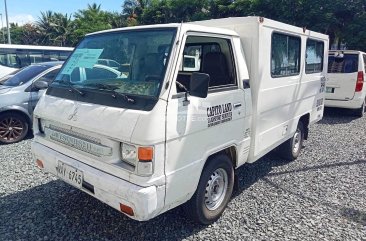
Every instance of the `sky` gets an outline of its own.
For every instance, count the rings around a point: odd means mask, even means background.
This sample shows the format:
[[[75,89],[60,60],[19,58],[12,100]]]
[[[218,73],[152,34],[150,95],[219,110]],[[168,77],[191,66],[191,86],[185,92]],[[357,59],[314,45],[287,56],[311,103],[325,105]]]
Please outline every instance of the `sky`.
[[[101,4],[101,10],[121,12],[122,8],[123,0],[6,0],[7,4],[8,13],[9,19],[9,23],[14,22],[23,25],[29,22],[37,21],[41,11],[44,12],[50,10],[54,12],[66,13],[71,14],[75,12],[80,9],[86,9],[88,4],[96,3],[97,4]],[[0,0],[0,12],[2,15],[2,20],[5,27],[6,22],[5,15],[5,9],[4,0]]]

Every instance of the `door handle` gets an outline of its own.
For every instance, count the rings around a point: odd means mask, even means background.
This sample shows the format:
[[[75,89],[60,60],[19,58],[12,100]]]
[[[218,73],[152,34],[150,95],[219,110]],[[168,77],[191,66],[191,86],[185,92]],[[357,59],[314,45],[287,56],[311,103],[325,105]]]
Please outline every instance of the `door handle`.
[[[238,108],[241,107],[242,104],[240,103],[236,103],[232,106],[234,106],[234,108]]]

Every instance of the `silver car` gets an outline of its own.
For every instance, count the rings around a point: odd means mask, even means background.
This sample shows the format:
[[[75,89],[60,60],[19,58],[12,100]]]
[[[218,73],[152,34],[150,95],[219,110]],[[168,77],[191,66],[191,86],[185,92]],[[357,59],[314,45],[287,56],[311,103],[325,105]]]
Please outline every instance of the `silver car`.
[[[45,91],[51,81],[55,78],[61,67],[63,62],[49,62],[45,63],[41,63],[28,66],[0,79],[0,143],[14,143],[26,138],[32,123],[32,113],[40,97]]]

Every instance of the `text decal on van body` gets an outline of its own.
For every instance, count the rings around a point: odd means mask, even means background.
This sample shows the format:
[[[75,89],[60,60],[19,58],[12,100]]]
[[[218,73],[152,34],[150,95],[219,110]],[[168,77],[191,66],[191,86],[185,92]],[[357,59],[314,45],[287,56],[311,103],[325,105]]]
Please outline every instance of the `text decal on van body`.
[[[232,104],[230,103],[225,103],[227,104],[223,104],[210,107],[207,108],[208,123],[208,127],[210,127],[232,120]]]

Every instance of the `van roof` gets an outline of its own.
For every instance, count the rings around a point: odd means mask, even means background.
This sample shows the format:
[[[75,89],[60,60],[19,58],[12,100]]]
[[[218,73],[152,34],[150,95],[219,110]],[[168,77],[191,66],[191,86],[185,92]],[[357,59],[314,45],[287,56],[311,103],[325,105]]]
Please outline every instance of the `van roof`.
[[[159,29],[168,28],[176,28],[181,27],[185,31],[195,31],[206,32],[204,31],[211,32],[215,32],[221,34],[233,36],[240,36],[234,31],[220,28],[210,27],[204,27],[200,25],[196,24],[188,23],[170,23],[168,24],[163,24],[145,25],[130,27],[119,28],[107,30],[100,31],[92,33],[87,34],[86,36],[95,35],[105,33],[117,32],[124,31],[142,29],[146,29],[161,28]]]
[[[328,35],[317,32],[312,31],[305,28],[298,27],[266,18],[257,16],[248,16],[246,17],[235,17],[215,19],[192,22],[184,23],[155,24],[153,25],[144,25],[129,27],[119,28],[101,31],[93,33],[87,34],[87,36],[91,35],[114,32],[133,30],[139,29],[166,28],[177,28],[181,26],[183,31],[187,31],[212,32],[220,34],[235,36],[240,36],[234,30],[225,29],[225,25],[239,25],[245,23],[261,23],[265,26],[275,29],[277,28],[281,29],[285,29],[289,31],[294,33],[308,36],[317,37],[321,39],[329,39]]]

